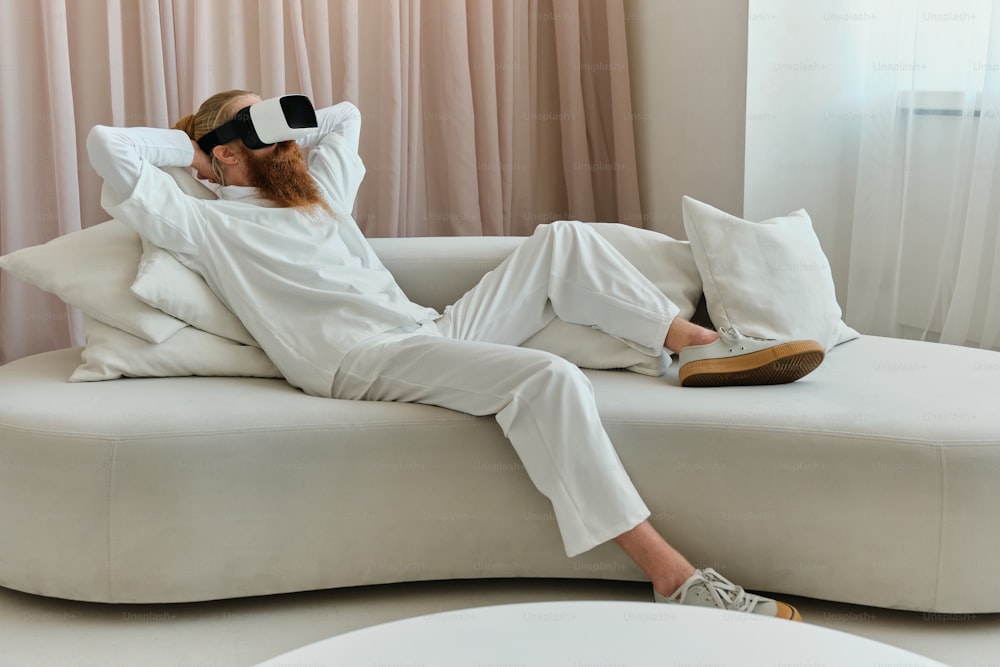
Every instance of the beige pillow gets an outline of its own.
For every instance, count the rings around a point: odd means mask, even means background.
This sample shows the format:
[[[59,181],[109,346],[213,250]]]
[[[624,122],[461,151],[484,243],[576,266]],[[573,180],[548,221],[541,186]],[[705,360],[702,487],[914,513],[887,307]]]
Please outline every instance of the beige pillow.
[[[122,223],[113,220],[58,237],[44,244],[18,250],[0,258],[0,266],[15,276],[57,296],[67,303],[80,309],[85,315],[153,343],[163,342],[184,327],[185,323],[140,301],[129,289],[135,279],[141,251],[141,242],[138,235]]]
[[[829,263],[814,232],[810,218],[804,209],[758,223],[744,220],[689,197],[683,197],[684,223],[703,285],[709,315],[716,328],[734,327],[746,335],[767,338],[817,340],[828,350],[841,343],[857,338],[859,334],[843,322]]]
[[[111,380],[123,377],[221,376],[278,378],[283,377],[260,348],[244,345],[189,327],[184,327],[165,342],[154,344],[85,316],[83,325],[87,344],[82,353],[82,364],[76,368],[69,380],[75,382]]]
[[[165,312],[178,319],[204,331],[248,345],[258,345],[239,319],[222,303],[200,275],[182,264],[172,254],[142,239],[143,250],[136,278],[131,287],[131,292],[147,304]]]

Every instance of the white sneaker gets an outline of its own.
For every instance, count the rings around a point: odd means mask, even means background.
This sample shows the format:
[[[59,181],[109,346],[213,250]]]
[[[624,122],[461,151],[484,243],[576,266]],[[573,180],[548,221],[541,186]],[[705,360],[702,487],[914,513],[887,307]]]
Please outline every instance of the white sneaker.
[[[801,622],[801,616],[796,608],[786,603],[746,592],[743,588],[730,582],[711,567],[704,570],[697,570],[671,597],[663,596],[654,590],[654,598],[656,602],[698,606],[757,614]]]
[[[821,364],[825,356],[825,350],[819,342],[810,340],[783,341],[746,336],[733,329],[719,329],[720,338],[712,343],[683,348],[679,353],[680,368],[679,375],[682,386],[723,386],[781,384],[795,381],[811,372]]]

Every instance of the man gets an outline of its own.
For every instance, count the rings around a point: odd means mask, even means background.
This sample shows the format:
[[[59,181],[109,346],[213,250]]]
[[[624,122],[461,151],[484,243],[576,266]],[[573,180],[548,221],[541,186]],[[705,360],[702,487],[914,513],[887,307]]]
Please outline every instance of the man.
[[[537,488],[551,500],[568,557],[612,539],[649,575],[657,600],[710,606],[798,619],[798,612],[789,605],[747,593],[711,570],[700,571],[675,550],[648,523],[649,512],[633,486],[601,424],[589,381],[577,367],[549,353],[517,347],[556,317],[597,328],[650,355],[659,356],[664,347],[680,355],[682,383],[689,385],[762,384],[795,381],[820,364],[824,350],[814,341],[761,341],[730,332],[719,334],[677,317],[677,307],[587,225],[564,222],[542,225],[514,253],[443,314],[410,302],[377,258],[350,215],[364,168],[358,153],[360,113],[347,102],[318,111],[316,129],[297,140],[266,145],[252,137],[226,139],[221,131],[265,103],[251,91],[229,91],[213,96],[174,129],[94,127],[86,142],[92,163],[109,186],[101,205],[111,214],[200,274],[240,319],[291,384],[312,395],[347,399],[422,402],[476,415],[494,414]],[[218,201],[186,197],[160,166],[187,166],[218,187]],[[299,146],[311,148],[307,165]]]

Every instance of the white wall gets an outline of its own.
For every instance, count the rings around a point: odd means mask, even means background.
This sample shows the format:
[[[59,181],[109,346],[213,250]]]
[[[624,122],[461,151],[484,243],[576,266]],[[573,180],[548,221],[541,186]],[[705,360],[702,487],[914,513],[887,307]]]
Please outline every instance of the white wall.
[[[739,216],[743,213],[748,0],[625,0],[635,134],[644,227],[685,239],[681,214],[681,197],[686,194]]]

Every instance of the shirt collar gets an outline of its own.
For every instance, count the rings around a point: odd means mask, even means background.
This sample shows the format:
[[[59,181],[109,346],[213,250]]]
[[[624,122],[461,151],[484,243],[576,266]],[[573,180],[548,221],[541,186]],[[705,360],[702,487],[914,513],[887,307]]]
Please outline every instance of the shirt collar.
[[[261,196],[258,188],[251,186],[239,186],[231,185],[221,186],[216,183],[206,180],[198,179],[198,181],[204,185],[214,193],[218,199],[230,201],[252,201],[257,204],[267,206],[276,206],[274,202]]]
[[[247,186],[226,185],[217,189],[217,194],[220,199],[231,200],[259,199],[261,198],[257,187]]]

